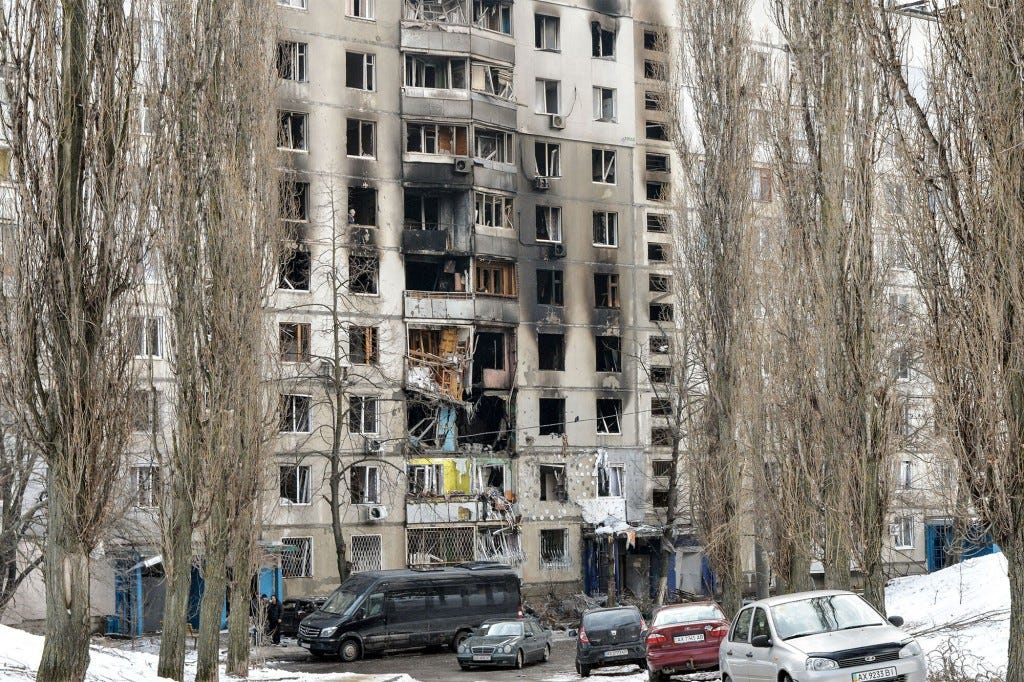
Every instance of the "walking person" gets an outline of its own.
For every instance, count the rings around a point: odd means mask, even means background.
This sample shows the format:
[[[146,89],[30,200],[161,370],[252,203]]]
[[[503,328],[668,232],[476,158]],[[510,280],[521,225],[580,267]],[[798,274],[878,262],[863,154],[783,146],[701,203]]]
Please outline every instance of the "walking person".
[[[281,645],[280,623],[282,614],[282,605],[278,600],[276,595],[271,595],[267,608],[267,623],[268,633],[271,636],[273,645]]]

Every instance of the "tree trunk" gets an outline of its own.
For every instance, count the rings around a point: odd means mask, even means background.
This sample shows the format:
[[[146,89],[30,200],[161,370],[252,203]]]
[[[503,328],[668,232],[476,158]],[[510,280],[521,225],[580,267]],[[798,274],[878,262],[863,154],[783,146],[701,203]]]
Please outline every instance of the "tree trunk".
[[[44,569],[46,601],[46,633],[40,666],[36,678],[39,682],[64,682],[84,680],[89,663],[89,620],[90,588],[88,551],[78,543],[70,531],[66,516],[69,502],[65,501],[60,491],[63,486],[52,484],[54,473],[51,469],[48,488],[49,502],[46,554]]]
[[[769,563],[763,543],[761,539],[757,538],[754,545],[755,571],[756,580],[755,581],[756,595],[757,599],[764,599],[769,596],[770,586],[770,580]]]
[[[248,674],[249,660],[249,611],[251,600],[251,596],[249,588],[248,569],[249,562],[245,562],[240,568],[238,557],[236,553],[233,585],[230,597],[230,606],[228,620],[228,649],[226,665],[226,674],[245,678]]]
[[[1007,561],[1010,593],[1010,609],[1009,654],[1007,671],[1004,679],[1017,681],[1024,680],[1024,512],[1024,503],[1016,502],[1012,504],[1014,526],[1010,542],[1003,544],[1002,549]]]
[[[332,451],[331,460],[330,495],[332,529],[336,552],[336,558],[339,577],[339,582],[343,582],[348,576],[347,544],[344,538],[341,501],[341,472],[340,453]],[[339,437],[335,435],[335,443]],[[337,425],[342,423],[338,420]]]
[[[221,620],[226,591],[226,528],[226,511],[220,501],[215,501],[210,521],[212,542],[206,542],[204,574],[204,590],[200,605],[200,624],[198,636],[198,653],[196,682],[217,682],[219,673],[219,655]]]
[[[607,594],[607,599],[606,606],[611,607],[617,605],[616,586],[616,565],[617,541],[614,534],[608,536],[608,545],[605,558],[607,577],[607,584],[606,588]]]
[[[169,554],[163,558],[166,575],[166,591],[158,665],[158,676],[180,681],[184,680],[184,671],[189,598],[192,574],[192,537],[194,508],[192,498],[193,491],[178,490],[182,483],[180,476],[173,476],[172,481],[172,506],[169,534]]]

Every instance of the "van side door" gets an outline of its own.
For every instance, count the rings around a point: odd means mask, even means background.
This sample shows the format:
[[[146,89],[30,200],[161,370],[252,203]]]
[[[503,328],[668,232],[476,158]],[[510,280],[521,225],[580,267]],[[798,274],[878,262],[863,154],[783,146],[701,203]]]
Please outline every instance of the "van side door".
[[[350,629],[357,632],[361,635],[364,648],[368,651],[379,651],[385,649],[387,642],[387,632],[385,622],[385,593],[382,586],[374,592],[367,596],[357,610]]]
[[[466,599],[465,595],[472,587],[461,581],[437,582],[432,589],[429,611],[430,621],[430,643],[436,645],[450,644],[458,630],[478,625],[480,621],[474,622],[467,622],[473,619],[467,617]]]
[[[386,648],[397,649],[426,646],[428,642],[427,589],[423,587],[402,587],[387,591],[385,602],[386,624],[387,631],[386,640]]]

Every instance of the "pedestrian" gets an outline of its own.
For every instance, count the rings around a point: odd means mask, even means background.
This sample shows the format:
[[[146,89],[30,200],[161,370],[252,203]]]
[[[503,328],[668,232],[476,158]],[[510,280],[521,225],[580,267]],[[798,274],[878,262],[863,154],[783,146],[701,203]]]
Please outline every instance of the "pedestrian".
[[[267,609],[267,620],[268,634],[270,634],[274,645],[280,645],[281,641],[280,628],[282,609],[281,603],[277,600],[277,596],[272,594]]]

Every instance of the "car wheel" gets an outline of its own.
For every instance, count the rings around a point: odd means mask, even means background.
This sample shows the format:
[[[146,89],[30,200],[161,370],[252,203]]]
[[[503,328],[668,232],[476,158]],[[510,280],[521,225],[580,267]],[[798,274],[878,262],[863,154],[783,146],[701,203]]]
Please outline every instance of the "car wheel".
[[[516,669],[522,669],[525,661],[524,653],[522,649],[518,649],[516,657],[515,666]]]
[[[576,671],[580,676],[585,678],[590,676],[591,671],[591,667],[587,665],[581,664],[578,661],[576,664]]]
[[[359,642],[357,640],[349,638],[343,641],[339,648],[339,656],[343,662],[351,662],[356,660],[360,657],[361,649]]]
[[[550,658],[551,654],[551,644],[546,644],[542,655],[541,662],[548,662]]]
[[[659,670],[655,670],[648,668],[648,674],[649,682],[665,682],[668,678]]]
[[[468,639],[470,635],[470,631],[464,629],[458,631],[453,638],[450,646],[453,651],[457,652],[460,645]]]
[[[782,672],[779,678],[779,682],[792,682],[792,678],[787,674],[788,673]]]

